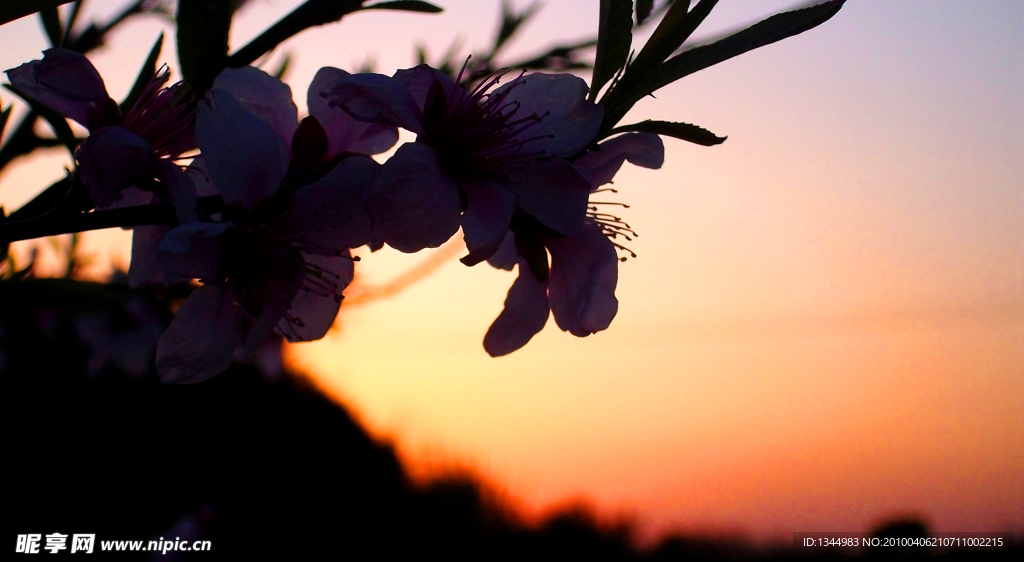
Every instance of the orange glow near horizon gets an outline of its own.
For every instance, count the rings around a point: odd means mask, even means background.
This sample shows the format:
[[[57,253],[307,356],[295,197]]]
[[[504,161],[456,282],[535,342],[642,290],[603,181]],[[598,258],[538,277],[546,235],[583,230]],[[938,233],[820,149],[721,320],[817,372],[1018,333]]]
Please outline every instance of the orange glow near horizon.
[[[365,306],[343,306],[335,330],[320,342],[286,347],[289,362],[349,409],[379,438],[393,443],[414,474],[429,476],[468,466],[533,517],[579,499],[605,518],[635,517],[642,539],[675,530],[742,534],[758,540],[785,540],[793,531],[864,531],[892,517],[915,516],[941,531],[1024,531],[1024,149],[1023,5],[1010,2],[981,4],[965,15],[961,3],[891,4],[851,3],[822,27],[691,76],[642,102],[628,118],[691,121],[730,138],[721,146],[706,149],[667,138],[665,167],[657,172],[625,166],[615,180],[626,218],[642,235],[631,247],[640,257],[619,265],[619,314],[608,331],[581,340],[559,331],[553,321],[523,349],[500,359],[488,358],[480,343],[515,276],[483,266],[464,268],[452,254],[406,256],[390,250],[361,254],[356,288],[397,288],[362,294]],[[368,13],[302,35],[282,49],[296,55],[289,80],[301,113],[309,80],[321,65],[351,68],[375,49],[380,73],[413,64],[412,43],[379,44],[383,25],[392,37],[421,39],[438,54],[460,33],[472,48],[488,43],[499,3],[440,0],[444,15]],[[596,28],[595,2],[550,2],[508,52],[527,53]],[[146,22],[94,58],[115,97],[128,87],[145,53],[115,54],[120,42],[150,44],[161,23]],[[61,173],[59,154],[0,175],[6,209]],[[723,2],[708,20],[708,36],[787,8],[791,1]],[[287,11],[294,1],[281,0],[247,9],[232,33],[236,46]],[[28,36],[39,32],[21,22],[0,30],[6,68],[37,56],[42,39],[10,39],[9,28]],[[126,232],[87,233],[98,267],[127,262]]]

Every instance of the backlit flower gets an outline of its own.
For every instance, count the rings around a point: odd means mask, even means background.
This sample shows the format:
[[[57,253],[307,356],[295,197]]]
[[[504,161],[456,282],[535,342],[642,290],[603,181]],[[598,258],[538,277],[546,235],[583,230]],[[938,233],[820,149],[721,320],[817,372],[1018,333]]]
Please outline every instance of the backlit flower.
[[[157,371],[164,382],[197,382],[212,377],[227,367],[236,348],[242,346],[249,356],[275,331],[290,341],[307,341],[322,338],[333,323],[342,299],[342,291],[353,278],[353,260],[348,249],[368,243],[371,224],[361,192],[377,176],[380,166],[364,155],[328,157],[330,142],[316,118],[307,118],[300,126],[286,85],[253,68],[228,71],[199,105],[196,129],[202,157],[198,164],[227,205],[218,222],[186,223],[171,230],[159,245],[159,264],[167,281],[199,279],[203,282],[184,303],[158,345]],[[232,92],[242,83],[250,98],[241,101]],[[378,147],[387,143],[363,136],[361,141]],[[336,137],[352,146],[358,141]]]
[[[632,253],[621,243],[631,241],[635,233],[620,217],[604,210],[608,205],[622,205],[614,202],[591,201],[587,211],[583,234],[576,236],[558,235],[524,221],[513,224],[500,249],[488,261],[495,268],[510,270],[518,264],[518,277],[508,292],[502,312],[490,327],[484,338],[484,349],[492,356],[507,355],[523,346],[546,325],[549,309],[559,328],[581,338],[608,328],[617,312],[618,302],[615,296],[618,262],[617,250]],[[663,143],[657,135],[633,132],[599,144],[597,148],[576,159],[574,163],[589,182],[593,193],[606,192],[601,187],[610,182],[625,161],[649,168],[660,168],[664,159]]]
[[[98,208],[106,208],[121,198],[124,190],[144,179],[157,179],[171,189],[182,185],[181,180],[168,178],[175,168],[163,165],[163,160],[174,161],[196,148],[194,128],[195,111],[179,83],[164,88],[170,77],[166,66],[154,76],[133,106],[122,116],[116,102],[109,97],[102,79],[89,60],[79,53],[59,48],[45,51],[43,59],[29,62],[7,72],[12,85],[24,95],[87,128],[91,133],[76,152],[81,181],[89,188],[90,197]],[[189,194],[173,194],[169,196],[172,203]],[[183,208],[183,212],[191,212],[192,208]]]
[[[586,100],[587,87],[584,81],[571,75],[528,74],[520,76],[498,88],[499,74],[473,87],[458,84],[433,68],[423,65],[396,73],[394,78],[371,74],[353,75],[325,94],[329,102],[362,121],[396,124],[417,134],[416,142],[404,145],[388,161],[368,197],[371,213],[379,218],[384,241],[405,253],[441,245],[462,226],[469,254],[463,260],[468,266],[481,262],[496,251],[517,214],[534,219],[556,233],[579,236],[583,231],[589,183],[565,158],[580,152],[590,143],[602,122],[602,108]]]

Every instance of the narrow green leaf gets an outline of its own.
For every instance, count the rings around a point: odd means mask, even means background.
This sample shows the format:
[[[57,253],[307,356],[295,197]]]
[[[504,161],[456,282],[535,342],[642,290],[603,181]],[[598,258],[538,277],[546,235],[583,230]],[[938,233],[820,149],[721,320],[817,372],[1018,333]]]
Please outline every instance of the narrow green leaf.
[[[442,8],[425,1],[419,0],[392,0],[363,7],[362,10],[380,9],[405,11],[427,13],[439,13],[443,11]]]
[[[798,10],[777,14],[719,41],[687,50],[669,59],[645,75],[638,76],[636,81],[631,83],[629,90],[617,88],[613,93],[617,95],[607,100],[604,129],[609,129],[622,118],[637,101],[659,89],[686,76],[744,53],[807,31],[827,21],[839,11],[846,0],[831,0],[821,4]]]
[[[723,143],[727,137],[720,137],[711,132],[699,126],[687,123],[649,120],[638,123],[615,128],[608,134],[614,134],[626,132],[643,132],[669,136],[704,146],[713,146]]]
[[[194,82],[199,90],[205,90],[226,65],[228,49],[228,40],[234,4],[234,0],[179,0],[176,18],[177,22],[177,39],[179,63],[184,78]]]
[[[625,65],[628,58],[632,40],[633,9],[632,0],[601,0],[600,9],[600,20],[596,55],[589,99],[593,101],[604,85]]]
[[[638,25],[643,23],[650,15],[653,9],[653,0],[637,0],[635,9],[636,11],[636,21]]]
[[[64,34],[59,12],[57,7],[52,7],[39,12],[39,17],[44,30],[52,47],[57,47],[61,46]]]
[[[149,83],[156,74],[157,68],[157,61],[161,51],[164,37],[163,33],[161,33],[151,49],[129,93],[120,105],[120,110],[123,115],[127,115],[127,113],[140,97]]]
[[[2,25],[25,16],[68,3],[74,0],[2,0],[0,3],[0,25]]]

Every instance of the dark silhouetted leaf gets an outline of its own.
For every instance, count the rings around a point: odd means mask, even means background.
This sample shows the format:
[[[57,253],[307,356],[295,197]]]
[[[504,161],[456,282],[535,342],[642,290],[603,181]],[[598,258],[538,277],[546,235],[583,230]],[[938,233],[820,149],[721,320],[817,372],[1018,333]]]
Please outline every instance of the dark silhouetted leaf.
[[[64,33],[59,12],[57,7],[52,7],[39,12],[39,17],[44,30],[52,47],[59,47],[62,43]]]
[[[625,65],[628,58],[632,39],[633,9],[631,0],[601,0],[600,9],[600,23],[592,83],[589,97],[592,102],[603,86]]]
[[[74,0],[3,0],[0,4],[0,25],[2,25],[19,18],[38,12],[68,3]]]
[[[502,11],[499,30],[494,42],[494,46],[490,54],[490,58],[493,58],[504,44],[515,34],[517,30],[537,12],[541,6],[539,0],[532,3],[525,9],[521,11],[516,10],[511,0],[503,0],[502,5]]]
[[[699,126],[687,123],[662,121],[647,120],[642,122],[615,128],[608,134],[614,134],[626,132],[643,132],[669,136],[704,146],[712,146],[723,143],[727,137],[720,137],[711,132]]]
[[[283,78],[289,69],[292,59],[291,53],[285,53],[285,54],[278,67],[277,70],[271,73],[274,76],[279,79],[283,79]]]
[[[807,31],[823,23],[835,15],[841,8],[846,0],[833,0],[818,5],[794,11],[778,14],[717,42],[687,50],[668,60],[655,72],[650,81],[651,92],[690,74],[747,52]]]
[[[127,115],[128,110],[132,107],[142,94],[149,83],[156,74],[158,57],[161,51],[164,36],[162,32],[154,44],[135,81],[128,95],[120,104],[120,108],[122,115]]]
[[[234,4],[234,0],[179,0],[177,14],[177,43],[179,63],[184,78],[194,82],[201,91],[209,86],[226,64],[228,49],[228,40]]]
[[[0,139],[2,139],[6,124],[9,118],[12,107],[8,106],[7,108],[0,111]]]
[[[41,117],[50,125],[56,137],[69,151],[73,156],[78,142],[65,118],[56,112],[46,107],[41,105],[31,98],[22,94],[17,88],[10,84],[3,84],[2,86],[16,95],[24,101]]]
[[[363,0],[307,0],[240,49],[228,57],[227,65],[235,68],[249,65],[274,49],[283,42],[307,29],[339,21],[345,16],[362,9]]]
[[[568,45],[556,45],[540,55],[517,61],[507,65],[511,67],[538,70],[550,70],[587,69],[592,67],[587,61],[577,59],[579,51],[597,45],[594,39]]]
[[[718,41],[687,50],[669,59],[645,75],[639,75],[629,83],[629,88],[618,88],[601,103],[607,102],[604,129],[609,131],[637,101],[659,89],[688,75],[744,53],[807,31],[832,18],[841,8],[846,0],[832,0],[810,7],[774,15],[752,26]]]
[[[636,5],[636,18],[637,24],[643,23],[650,15],[653,9],[653,0],[637,0]]]
[[[6,261],[9,255],[9,249],[10,243],[5,241],[0,242],[0,262]],[[3,206],[0,204],[0,224],[6,219],[6,212]],[[0,135],[2,135],[2,123],[0,123]],[[6,110],[4,113],[4,119],[6,119]]]
[[[80,9],[84,0],[79,0],[74,2],[70,10],[70,13],[67,19],[64,23],[64,35],[61,42],[62,47],[66,45],[69,39],[80,12]]]
[[[363,7],[362,10],[381,9],[428,13],[441,13],[443,9],[431,3],[419,0],[392,0]]]
[[[677,50],[703,21],[717,3],[717,0],[701,0],[692,11],[688,11],[690,2],[682,0],[675,0],[651,37],[629,67],[629,73],[634,76],[641,76],[663,62]]]

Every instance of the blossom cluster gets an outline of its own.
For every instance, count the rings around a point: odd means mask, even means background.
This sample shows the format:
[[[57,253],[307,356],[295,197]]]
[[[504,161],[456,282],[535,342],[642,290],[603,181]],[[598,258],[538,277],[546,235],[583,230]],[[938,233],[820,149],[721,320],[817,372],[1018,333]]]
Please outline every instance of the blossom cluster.
[[[355,268],[354,248],[389,246],[407,254],[440,246],[462,230],[466,251],[462,263],[518,271],[500,314],[484,336],[484,349],[492,356],[506,355],[524,346],[553,317],[559,328],[581,338],[607,328],[618,310],[615,292],[621,242],[633,235],[628,225],[589,198],[611,180],[624,162],[657,169],[664,160],[663,142],[656,133],[630,132],[596,143],[604,117],[603,106],[589,100],[587,82],[571,74],[524,73],[459,74],[455,79],[425,64],[388,75],[321,68],[306,93],[309,115],[300,120],[289,86],[255,67],[226,68],[200,96],[181,83],[170,85],[167,69],[158,72],[133,105],[123,112],[109,96],[100,75],[84,55],[55,47],[38,59],[6,72],[13,87],[22,96],[84,126],[91,134],[76,148],[77,177],[97,210],[171,204],[174,224],[135,225],[128,281],[134,286],[199,282],[157,344],[157,371],[164,382],[199,382],[224,371],[238,349],[250,356],[274,333],[294,342],[321,339],[332,326]],[[415,134],[415,141],[402,144],[382,165],[371,157],[394,149],[400,128]]]

